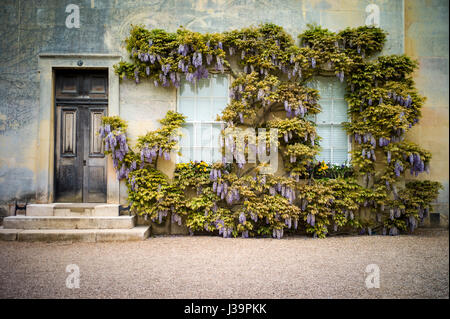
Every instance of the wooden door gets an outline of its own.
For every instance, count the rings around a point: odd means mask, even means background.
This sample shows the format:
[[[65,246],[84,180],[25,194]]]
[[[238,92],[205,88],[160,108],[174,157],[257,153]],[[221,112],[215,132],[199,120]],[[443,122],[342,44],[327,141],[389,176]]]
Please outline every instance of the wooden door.
[[[75,72],[70,70],[56,72],[56,95],[55,174],[55,201],[60,202],[106,202],[106,159],[103,153],[103,142],[98,134],[102,117],[107,115],[107,73],[82,71]]]

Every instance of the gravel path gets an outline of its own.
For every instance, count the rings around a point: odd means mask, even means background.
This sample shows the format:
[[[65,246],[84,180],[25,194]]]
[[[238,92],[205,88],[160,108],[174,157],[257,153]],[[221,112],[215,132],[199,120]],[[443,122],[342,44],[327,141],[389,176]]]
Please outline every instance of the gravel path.
[[[280,240],[264,239],[226,239],[215,237],[159,237],[140,242],[100,243],[42,243],[0,242],[0,298],[229,298],[449,298],[449,243],[448,230],[427,230],[419,234],[393,237],[383,236],[331,237],[323,240],[299,237]],[[367,264],[377,264],[380,269],[380,289],[367,289],[365,285],[366,269]],[[68,289],[65,285],[67,274],[65,270],[68,264],[78,264],[80,271],[80,289]]]

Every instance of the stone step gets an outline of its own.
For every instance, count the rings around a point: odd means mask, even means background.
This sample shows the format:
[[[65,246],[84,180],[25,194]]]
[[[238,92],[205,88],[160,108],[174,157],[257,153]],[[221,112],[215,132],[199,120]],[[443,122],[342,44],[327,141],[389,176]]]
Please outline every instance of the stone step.
[[[53,203],[49,204],[28,204],[26,208],[26,215],[29,216],[119,216],[119,204],[91,203]]]
[[[18,215],[16,216],[11,216],[3,218],[3,228],[6,229],[132,229],[135,225],[135,216],[116,216],[112,217],[106,216],[85,216],[81,217],[67,216],[28,216]]]
[[[139,226],[129,229],[77,229],[63,230],[59,229],[45,230],[6,229],[0,228],[0,240],[19,241],[23,241],[32,242],[36,241],[51,242],[60,241],[83,242],[99,242],[122,241],[131,241],[144,240],[149,236],[150,230],[150,226]]]

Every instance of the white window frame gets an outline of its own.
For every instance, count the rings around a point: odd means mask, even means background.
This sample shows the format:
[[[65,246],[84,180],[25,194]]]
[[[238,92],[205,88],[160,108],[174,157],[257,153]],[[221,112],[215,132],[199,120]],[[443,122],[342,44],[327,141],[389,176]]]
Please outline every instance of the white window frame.
[[[213,125],[226,124],[222,121],[186,121],[186,124],[192,124],[194,133],[193,140],[194,145],[189,147],[193,153],[191,155],[195,154],[195,150],[201,149],[208,146],[201,146],[196,145],[197,141],[197,126],[204,124],[211,124],[210,137],[211,135],[210,143],[209,147],[211,151],[211,163],[212,165],[213,153],[213,149],[214,149],[212,136],[213,134]],[[225,74],[210,72],[208,78],[209,80],[213,75],[214,77],[221,76],[226,77],[227,81],[227,86],[226,104],[224,108],[230,103],[230,98],[229,94],[231,79],[231,74]],[[176,103],[176,107],[178,113],[180,109],[180,102],[181,98],[180,96],[181,86],[177,88]],[[196,107],[195,110],[195,117],[198,118],[198,111],[197,102],[198,96],[194,95],[193,99]],[[214,104],[213,103],[214,96],[204,96],[201,98],[210,98],[210,105]],[[176,163],[181,163],[181,157],[177,152],[176,157]],[[198,81],[195,81],[195,90],[197,90]],[[216,147],[220,149],[220,144]],[[179,145],[180,150],[181,152],[181,146]]]
[[[330,122],[323,123],[318,123],[317,118],[317,114],[314,115],[314,121],[317,127],[323,126],[321,127],[331,127],[330,137],[332,136],[334,127],[342,128],[342,122],[334,122],[334,105],[336,100],[340,101],[344,101],[347,106],[348,111],[348,104],[344,96],[340,97],[334,97],[334,91],[331,96],[321,99],[317,102],[320,104],[320,101],[323,100],[331,101],[331,112],[333,115],[333,117]],[[352,146],[350,137],[346,132],[347,138],[347,165],[351,160],[351,154]],[[337,163],[333,161],[334,157],[334,151],[335,147],[330,143],[330,156],[331,158],[330,163]],[[346,121],[350,121],[348,114],[346,112]],[[315,80],[320,82],[320,78]],[[319,90],[319,96],[320,94],[320,88]]]

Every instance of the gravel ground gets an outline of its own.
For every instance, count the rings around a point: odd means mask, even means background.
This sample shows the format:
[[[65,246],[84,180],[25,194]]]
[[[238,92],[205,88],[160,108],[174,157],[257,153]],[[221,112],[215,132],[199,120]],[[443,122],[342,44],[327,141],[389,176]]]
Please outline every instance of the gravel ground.
[[[266,239],[225,239],[217,237],[159,237],[140,242],[96,243],[42,243],[0,242],[0,298],[269,298],[449,298],[449,243],[448,230],[423,231],[419,234],[393,237],[383,236],[331,237],[323,240],[299,237],[280,240]],[[367,289],[365,285],[366,269],[367,264],[377,264],[380,269],[380,288]],[[80,289],[68,289],[65,285],[67,274],[65,270],[68,264],[78,264],[80,271]]]

